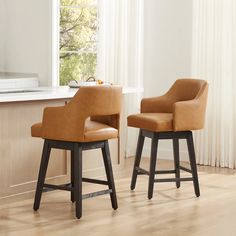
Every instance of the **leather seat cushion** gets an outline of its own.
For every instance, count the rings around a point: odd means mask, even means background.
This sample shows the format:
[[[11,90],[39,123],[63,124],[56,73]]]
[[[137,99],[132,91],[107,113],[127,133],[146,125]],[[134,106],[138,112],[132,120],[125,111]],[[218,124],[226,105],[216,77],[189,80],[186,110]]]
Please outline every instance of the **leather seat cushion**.
[[[85,124],[84,141],[84,142],[93,141],[97,141],[106,140],[119,137],[118,136],[118,130],[112,127],[100,122],[92,121],[88,119]]]
[[[99,141],[106,140],[119,137],[118,136],[118,130],[112,127],[105,124],[87,119],[85,124],[84,139],[82,140],[77,140],[78,142],[82,142]],[[31,128],[31,133],[32,137],[42,137],[42,123],[36,123],[38,124],[34,124]]]
[[[151,131],[156,131],[154,132],[163,131],[173,131],[173,114],[171,113],[142,113],[140,114],[134,114],[129,116],[128,119],[128,126],[134,127]]]

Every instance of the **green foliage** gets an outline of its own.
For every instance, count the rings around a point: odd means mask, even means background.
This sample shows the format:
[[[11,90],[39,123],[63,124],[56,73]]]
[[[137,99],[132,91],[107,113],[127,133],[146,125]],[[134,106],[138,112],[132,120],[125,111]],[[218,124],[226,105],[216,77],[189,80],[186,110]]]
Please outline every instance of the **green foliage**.
[[[65,85],[72,79],[80,80],[85,79],[91,76],[95,76],[96,71],[97,57],[96,53],[97,31],[97,8],[90,5],[97,3],[95,0],[61,0],[61,6],[67,6],[65,7],[61,7],[60,12],[60,85]],[[75,6],[79,6],[78,8],[73,7]],[[74,6],[72,7],[66,7],[68,6]]]
[[[95,53],[91,53],[85,54],[85,53],[80,55],[74,54],[70,54],[67,56],[63,58],[63,53],[60,59],[60,85],[67,85],[69,81],[73,79],[80,80],[86,80],[89,76],[94,76],[96,71],[96,66],[97,56]]]

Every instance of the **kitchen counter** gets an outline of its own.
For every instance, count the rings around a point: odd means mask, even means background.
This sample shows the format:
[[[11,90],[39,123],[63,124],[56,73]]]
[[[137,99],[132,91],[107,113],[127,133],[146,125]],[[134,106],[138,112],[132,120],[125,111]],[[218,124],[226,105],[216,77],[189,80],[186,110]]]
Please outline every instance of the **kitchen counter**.
[[[78,88],[70,88],[67,86],[62,86],[58,87],[42,87],[19,89],[4,90],[0,90],[0,103],[12,102],[33,101],[45,100],[62,99],[68,99],[73,97],[78,90]],[[123,94],[141,93],[143,92],[143,88],[135,88],[129,87],[131,88],[123,88]]]
[[[0,202],[9,201],[9,199],[25,199],[33,197],[34,193],[41,155],[43,143],[43,139],[31,138],[30,128],[32,125],[42,120],[43,111],[45,107],[49,107],[62,106],[71,99],[78,90],[65,86],[55,88],[45,87],[41,87],[7,90],[0,90],[0,157],[0,177],[1,181],[0,186]],[[67,183],[70,179],[70,153],[63,150],[58,150],[54,149],[50,158],[47,182],[53,184]],[[110,149],[113,167],[114,172],[119,171],[122,167],[125,155],[126,135],[126,116],[124,106],[121,115],[120,135],[118,139],[109,140]],[[84,162],[83,169],[83,176],[88,178],[98,176],[104,176],[104,166],[100,150],[85,151],[83,158]],[[131,94],[132,95],[143,92],[143,89],[133,88],[123,88],[123,101],[125,105],[126,95]],[[94,158],[95,155],[100,158]]]

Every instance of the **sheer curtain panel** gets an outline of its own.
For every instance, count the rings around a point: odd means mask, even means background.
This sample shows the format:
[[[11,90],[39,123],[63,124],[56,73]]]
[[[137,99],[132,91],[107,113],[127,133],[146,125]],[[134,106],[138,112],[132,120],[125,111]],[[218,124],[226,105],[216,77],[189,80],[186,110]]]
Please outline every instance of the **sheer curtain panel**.
[[[226,167],[235,168],[236,160],[236,73],[236,0],[193,0],[193,45],[192,76],[194,77],[208,80],[209,84],[209,93],[207,110],[206,125],[205,130],[196,133],[195,138],[197,160],[199,164],[221,167]]]
[[[143,88],[143,4],[143,0],[99,0],[99,25],[98,48],[98,69],[97,73],[99,78],[108,82],[121,85],[124,87],[128,87]],[[124,117],[132,113],[138,112],[142,93],[134,93],[125,95]],[[128,128],[126,147],[126,156],[134,155],[136,146],[137,131]],[[125,120],[124,129],[127,130]]]

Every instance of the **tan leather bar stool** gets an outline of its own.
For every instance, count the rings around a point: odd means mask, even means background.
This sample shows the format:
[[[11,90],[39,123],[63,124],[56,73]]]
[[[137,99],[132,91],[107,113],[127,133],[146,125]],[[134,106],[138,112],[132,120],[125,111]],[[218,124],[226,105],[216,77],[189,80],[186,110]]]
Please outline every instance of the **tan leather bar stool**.
[[[146,98],[141,101],[141,114],[136,114],[128,116],[128,126],[135,127],[140,129],[134,165],[131,183],[131,191],[135,188],[137,176],[145,174],[149,176],[148,197],[150,200],[153,195],[153,190],[154,182],[176,182],[176,187],[179,188],[181,181],[193,181],[196,196],[199,197],[200,193],[194,147],[192,134],[192,130],[198,130],[204,127],[205,114],[208,89],[208,85],[206,81],[193,79],[178,79],[166,94],[162,96],[150,98]],[[174,152],[174,170],[160,170],[156,171],[156,164],[158,141],[161,139],[172,139]],[[151,138],[151,154],[149,171],[140,168],[140,164],[143,146],[145,137]],[[181,166],[179,162],[179,139],[186,139],[188,148],[191,170]],[[175,174],[175,178],[167,178],[155,179],[155,174]],[[192,177],[180,178],[180,170],[186,171],[192,174]]]
[[[109,149],[108,140],[119,137],[119,122],[121,106],[121,100],[122,88],[118,86],[90,86],[88,87],[81,87],[69,103],[64,106],[58,107],[48,107],[44,109],[43,118],[42,123],[37,123],[31,127],[31,133],[33,137],[39,137],[44,139],[44,143],[36,191],[34,203],[33,207],[36,212],[39,208],[43,189],[57,189],[71,191],[71,201],[76,203],[76,217],[79,218],[82,216],[82,199],[99,195],[109,193],[113,209],[117,209],[118,207]],[[45,183],[45,179],[51,148],[71,150],[71,183],[62,185],[53,185]],[[85,150],[96,149],[101,147],[107,177],[107,181],[87,178],[82,178],[82,152]],[[82,195],[82,182],[94,183],[97,184],[108,185],[108,189],[93,193]]]

